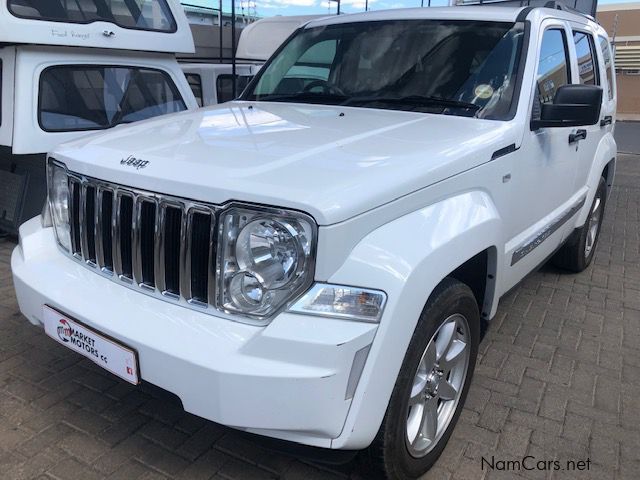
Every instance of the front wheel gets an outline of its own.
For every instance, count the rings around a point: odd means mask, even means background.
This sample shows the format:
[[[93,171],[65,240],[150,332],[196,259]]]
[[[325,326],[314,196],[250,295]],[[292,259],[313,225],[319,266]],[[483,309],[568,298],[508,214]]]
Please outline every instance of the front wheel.
[[[469,287],[456,280],[447,278],[434,291],[422,313],[406,354],[382,425],[376,438],[368,450],[368,460],[376,469],[377,476],[392,479],[413,479],[423,474],[432,466],[443,451],[462,410],[476,362],[480,331],[480,319],[477,303]]]

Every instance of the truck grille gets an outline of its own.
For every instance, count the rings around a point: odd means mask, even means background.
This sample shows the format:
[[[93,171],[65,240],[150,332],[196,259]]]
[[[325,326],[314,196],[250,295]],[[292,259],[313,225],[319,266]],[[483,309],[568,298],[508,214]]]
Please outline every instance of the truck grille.
[[[71,250],[72,258],[117,282],[147,293],[194,308],[215,310],[215,247],[217,219],[217,209],[213,206],[181,198],[168,196],[117,185],[69,173],[70,196]]]

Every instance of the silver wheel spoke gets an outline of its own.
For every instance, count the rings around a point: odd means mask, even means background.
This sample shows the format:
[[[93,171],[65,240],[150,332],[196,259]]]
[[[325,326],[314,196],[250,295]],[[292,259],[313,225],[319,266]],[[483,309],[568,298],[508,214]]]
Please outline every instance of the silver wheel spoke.
[[[423,402],[414,406],[411,410],[407,419],[407,437],[411,444],[415,444],[416,440],[418,440],[424,416],[424,410],[425,406]]]
[[[425,407],[423,416],[423,420],[421,430],[422,437],[431,441],[435,440],[437,431],[438,423],[438,419],[437,400],[435,397],[430,399],[425,403]]]
[[[452,384],[447,381],[443,381],[439,386],[439,392],[438,390],[439,395],[442,400],[452,400],[456,398],[457,394],[457,390]]]
[[[422,376],[418,375],[414,381],[414,383],[412,387],[411,396],[409,401],[409,405],[412,406],[424,400],[424,394],[427,384],[426,374]]]
[[[441,361],[445,356],[449,350],[453,341],[455,337],[456,331],[456,321],[449,321],[440,328],[438,336],[436,340],[437,361]]]
[[[444,357],[440,359],[439,364],[440,368],[447,374],[457,363],[463,359],[466,347],[467,346],[465,342],[456,339],[452,343],[448,351],[446,352]]]
[[[436,342],[430,341],[424,353],[420,364],[419,369],[423,369],[427,372],[431,370],[435,364],[437,360],[437,349]]]

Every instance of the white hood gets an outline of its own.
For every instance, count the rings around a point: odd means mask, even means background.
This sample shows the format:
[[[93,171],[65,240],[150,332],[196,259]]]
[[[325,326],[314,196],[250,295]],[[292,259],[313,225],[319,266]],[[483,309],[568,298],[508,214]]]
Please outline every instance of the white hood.
[[[186,112],[147,121],[131,126],[123,126],[61,146],[52,155],[73,171],[119,184],[216,204],[235,200],[296,209],[310,213],[321,226],[340,222],[490,160],[494,151],[516,142],[509,123],[453,116],[360,108],[280,103],[234,102],[192,112]],[[121,160],[130,156],[149,162],[143,169],[122,165]]]

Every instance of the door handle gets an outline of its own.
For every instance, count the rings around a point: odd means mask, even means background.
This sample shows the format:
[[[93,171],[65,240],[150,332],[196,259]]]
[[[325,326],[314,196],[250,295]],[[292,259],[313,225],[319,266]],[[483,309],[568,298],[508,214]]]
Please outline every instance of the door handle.
[[[583,140],[586,139],[587,135],[587,131],[584,129],[578,129],[575,133],[571,133],[569,136],[569,144],[572,144],[578,142],[579,140]]]
[[[600,126],[603,127],[607,125],[611,125],[612,123],[612,116],[605,116],[600,122]]]

